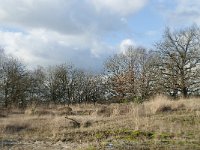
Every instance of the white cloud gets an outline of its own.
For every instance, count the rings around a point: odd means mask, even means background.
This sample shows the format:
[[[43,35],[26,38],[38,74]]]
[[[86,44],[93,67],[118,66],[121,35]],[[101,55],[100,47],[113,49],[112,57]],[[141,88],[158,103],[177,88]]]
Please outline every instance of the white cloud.
[[[187,26],[193,24],[193,23],[200,24],[200,17],[199,19],[200,13],[200,1],[198,0],[177,0],[173,1],[157,0],[153,0],[157,2],[157,8],[158,8],[160,13],[163,15],[166,20],[166,21],[168,24],[169,25],[175,26],[180,25],[184,26],[185,25]]]
[[[200,1],[198,0],[177,0],[177,6],[174,11],[171,15],[170,17],[174,20],[172,21],[176,21],[180,23],[184,23],[188,24],[195,23],[199,24],[200,22],[200,17],[199,19],[200,13]]]
[[[125,24],[120,20],[122,15],[129,15],[136,12],[142,8],[147,2],[147,0],[126,0],[128,1],[120,0],[109,0],[105,1],[99,0],[64,0],[29,0],[0,0],[0,12],[4,14],[0,21],[10,23],[21,26],[32,28],[47,28],[68,34],[78,34],[84,32],[96,32],[97,29],[103,32],[104,31],[117,30]],[[99,7],[99,9],[96,8]]]
[[[38,65],[46,66],[56,64],[67,62],[71,62],[77,66],[83,68],[88,68],[94,70],[98,70],[102,64],[105,57],[113,52],[110,47],[96,40],[96,39],[84,34],[79,36],[65,35],[52,31],[41,29],[37,29],[39,30],[34,29],[27,33],[15,32],[5,32],[0,31],[1,44],[5,49],[6,54],[22,59],[29,67],[34,67]]]
[[[123,53],[127,50],[127,48],[131,46],[135,46],[136,45],[134,41],[131,39],[126,39],[122,40],[119,47],[120,47],[120,52],[124,52]]]
[[[112,45],[116,45],[105,41],[105,37],[108,38],[114,33],[123,33],[127,31],[127,18],[131,15],[140,10],[149,0],[109,0],[105,1],[101,0],[37,0],[0,0],[0,44],[5,48],[7,53],[23,59],[29,66],[44,65],[59,63],[69,61],[81,67],[98,68],[102,62],[104,58],[113,53],[114,49]]]
[[[91,0],[92,2],[95,6],[98,11],[101,11],[105,9],[114,13],[116,13],[123,16],[123,15],[125,16],[136,12],[145,6],[148,1],[146,0],[125,0],[127,1],[121,0]]]

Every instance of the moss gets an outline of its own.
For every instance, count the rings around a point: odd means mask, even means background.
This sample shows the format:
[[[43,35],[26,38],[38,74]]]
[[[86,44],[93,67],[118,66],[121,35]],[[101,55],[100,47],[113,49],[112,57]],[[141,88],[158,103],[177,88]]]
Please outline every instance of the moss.
[[[123,129],[119,129],[117,130],[110,130],[106,131],[96,134],[96,138],[97,136],[99,140],[100,139],[111,136],[116,139],[123,139],[129,141],[133,141],[143,139],[151,139],[153,138],[155,133],[154,132],[144,131],[137,130]]]
[[[134,137],[130,136],[124,136],[119,138],[120,139],[122,139],[126,141],[136,141],[136,139]]]
[[[148,131],[144,131],[136,130],[137,131],[133,131],[131,132],[131,136],[132,136],[136,138],[141,138],[152,139],[153,138],[155,133],[153,132]]]
[[[178,141],[178,143],[177,144],[182,146],[186,145],[186,141]]]
[[[103,134],[99,133],[96,133],[95,136],[98,140],[99,139],[103,138]]]
[[[91,145],[89,146],[84,150],[96,150],[98,149],[94,146]]]
[[[123,139],[128,141],[149,140],[153,139],[166,140],[171,139],[175,136],[173,134],[169,133],[158,133],[150,131],[133,130],[129,130],[126,129],[122,130],[118,130],[117,133],[118,133],[117,136],[114,137],[118,139]]]
[[[162,140],[171,139],[175,136],[170,133],[164,132],[162,133],[158,133],[153,135],[154,138],[157,139]]]

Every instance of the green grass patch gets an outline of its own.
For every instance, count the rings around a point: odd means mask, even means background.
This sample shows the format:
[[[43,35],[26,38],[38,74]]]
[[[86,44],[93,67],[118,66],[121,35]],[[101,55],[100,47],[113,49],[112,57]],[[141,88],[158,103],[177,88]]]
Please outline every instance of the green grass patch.
[[[132,130],[128,129],[120,129],[118,130],[111,130],[103,131],[99,131],[95,134],[95,138],[99,140],[107,139],[110,138],[117,139],[121,139],[129,141],[142,141],[154,139],[163,140],[173,139],[174,135],[170,133],[159,133],[151,131]]]

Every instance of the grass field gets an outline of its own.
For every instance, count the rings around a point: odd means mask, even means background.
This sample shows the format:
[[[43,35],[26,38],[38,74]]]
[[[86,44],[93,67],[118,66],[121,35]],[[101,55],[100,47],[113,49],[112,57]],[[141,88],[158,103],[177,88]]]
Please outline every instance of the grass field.
[[[158,96],[152,100],[142,104],[126,103],[128,104],[92,105],[76,105],[68,107],[66,106],[54,106],[47,108],[39,108],[31,107],[24,111],[16,110],[1,110],[0,117],[0,149],[12,149],[16,150],[20,149],[39,149],[44,150],[63,149],[83,149],[87,150],[104,149],[143,149],[147,150],[162,149],[200,149],[200,99],[182,99],[174,101],[171,101],[164,97]]]

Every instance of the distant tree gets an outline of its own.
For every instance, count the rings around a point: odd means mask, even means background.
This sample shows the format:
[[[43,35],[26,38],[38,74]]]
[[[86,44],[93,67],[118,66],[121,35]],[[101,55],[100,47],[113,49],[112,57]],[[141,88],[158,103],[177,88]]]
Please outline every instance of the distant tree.
[[[4,89],[3,91],[4,87],[4,82],[3,78],[4,78],[3,74],[4,74],[3,68],[3,64],[4,64],[6,58],[4,53],[4,49],[0,48],[0,106],[3,106],[4,104]]]
[[[153,75],[154,75],[155,69],[154,61],[156,61],[154,53],[150,53],[145,49],[140,47],[136,48],[132,47],[128,47],[128,49],[123,53],[117,54],[112,57],[109,58],[105,64],[105,67],[108,74],[108,79],[110,91],[114,96],[114,97],[118,97],[120,99],[129,98],[133,99],[137,101],[141,101],[147,99],[154,91],[154,86],[156,82]]]
[[[76,103],[88,103],[92,102],[94,103],[98,100],[99,100],[104,97],[103,93],[104,89],[100,76],[93,75],[87,72],[69,65],[57,65],[59,66],[51,67],[48,71],[47,80],[46,84],[47,83],[49,94],[49,100],[55,103],[56,104],[60,103],[64,104],[68,104],[68,105]]]
[[[156,65],[159,61],[158,57],[156,53],[152,51],[147,51],[147,50],[143,48],[139,48],[137,51],[137,68],[138,68],[136,72],[137,72],[137,93],[142,101],[146,100],[146,99],[150,98],[150,96],[157,94],[162,91],[161,90],[159,84],[158,84],[160,80],[159,79],[160,77],[158,73],[157,65]]]
[[[89,73],[85,73],[84,79],[83,82],[84,80],[84,85],[82,89],[82,96],[84,99],[82,100],[86,103],[91,103],[95,104],[98,101],[103,101],[104,99],[104,97],[106,89],[105,85],[103,81],[103,79],[101,75],[94,75]]]
[[[29,76],[28,83],[29,81],[28,86],[29,84],[27,91],[28,89],[29,97],[28,95],[30,103],[35,103],[35,105],[39,105],[38,104],[47,102],[46,97],[47,99],[47,93],[46,76],[45,69],[43,67],[39,67],[32,71],[29,71]]]
[[[128,70],[126,62],[126,58],[121,52],[120,54],[116,54],[107,59],[105,63],[105,69],[106,73],[104,73],[108,76],[107,81],[108,79],[108,84],[110,91],[109,89],[109,94],[110,94],[114,97],[121,99],[125,97],[126,95],[126,87],[125,83],[126,81],[124,75],[124,73]]]
[[[98,77],[93,75],[89,73],[79,69],[74,69],[71,75],[70,91],[70,93],[74,93],[69,95],[72,95],[72,102],[79,103],[88,103],[92,102],[94,103],[99,99],[100,91],[100,85],[98,81],[99,78]]]
[[[194,26],[185,29],[172,32],[168,27],[164,33],[162,41],[157,43],[156,46],[158,51],[159,51],[161,63],[160,61],[160,68],[162,75],[163,85],[168,93],[176,97],[179,92],[182,93],[183,97],[188,97],[188,95],[194,93],[195,91],[199,91],[199,87],[200,77],[199,65],[200,61],[200,31],[198,27]]]
[[[66,64],[62,64],[54,67],[50,67],[48,70],[47,77],[47,85],[49,93],[49,101],[51,101],[55,103],[55,104],[60,103],[68,103],[69,99],[69,86],[70,82],[69,75],[69,66],[65,65]]]
[[[12,58],[10,58],[5,61],[4,61],[2,65],[1,80],[1,88],[5,107],[10,107],[14,105],[16,107],[26,107],[27,101],[27,96],[28,76],[27,71],[23,64],[17,60]]]

